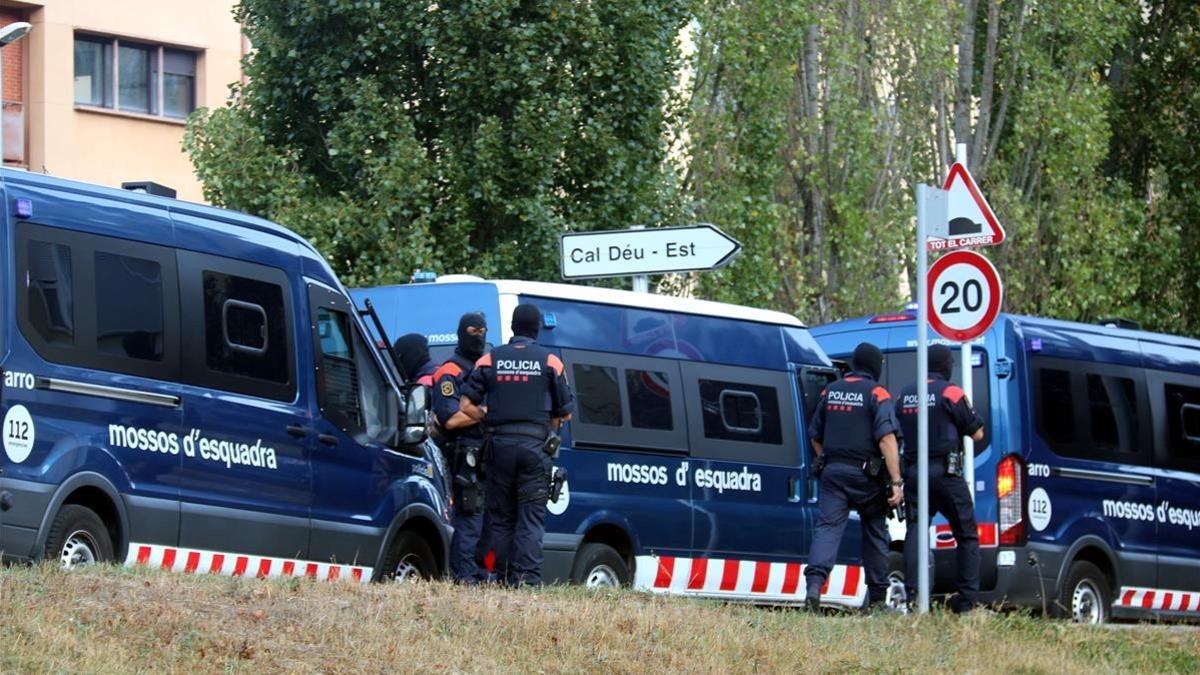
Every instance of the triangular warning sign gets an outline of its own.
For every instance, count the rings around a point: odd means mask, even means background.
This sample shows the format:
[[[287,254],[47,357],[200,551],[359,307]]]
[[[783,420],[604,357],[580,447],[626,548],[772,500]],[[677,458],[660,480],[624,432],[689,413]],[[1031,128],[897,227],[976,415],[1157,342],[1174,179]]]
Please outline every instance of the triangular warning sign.
[[[932,237],[928,243],[930,250],[946,250],[972,247],[997,245],[1005,240],[1005,232],[967,168],[961,163],[956,162],[952,166],[943,188],[946,192],[946,224],[937,223],[931,232]]]

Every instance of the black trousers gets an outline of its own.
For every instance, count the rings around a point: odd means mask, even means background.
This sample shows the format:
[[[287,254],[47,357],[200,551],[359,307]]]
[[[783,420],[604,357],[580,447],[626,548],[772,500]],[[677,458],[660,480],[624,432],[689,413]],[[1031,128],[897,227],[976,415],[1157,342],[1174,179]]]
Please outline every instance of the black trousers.
[[[488,469],[487,524],[490,531],[484,534],[495,550],[495,570],[497,581],[511,586],[541,584],[542,552],[552,462],[542,449],[543,442],[528,436],[498,435],[493,437],[491,463]]]
[[[816,528],[805,571],[807,597],[819,596],[820,590],[834,565],[850,511],[857,510],[860,514],[862,542],[862,554],[870,602],[879,602],[885,599],[887,584],[889,539],[882,502],[883,486],[877,481],[868,478],[860,467],[841,463],[830,463],[821,474]]]
[[[955,609],[970,609],[978,596],[980,559],[978,534],[974,508],[969,489],[963,477],[944,475],[944,458],[931,456],[929,464],[929,484],[930,518],[940,512],[948,521],[957,544],[955,549],[957,573],[956,588],[959,598]],[[905,543],[905,560],[906,584],[910,598],[915,597],[918,569],[918,528],[914,526],[918,510],[917,497],[918,472],[916,463],[906,463],[905,495],[908,524]],[[932,553],[929,558],[932,565]]]

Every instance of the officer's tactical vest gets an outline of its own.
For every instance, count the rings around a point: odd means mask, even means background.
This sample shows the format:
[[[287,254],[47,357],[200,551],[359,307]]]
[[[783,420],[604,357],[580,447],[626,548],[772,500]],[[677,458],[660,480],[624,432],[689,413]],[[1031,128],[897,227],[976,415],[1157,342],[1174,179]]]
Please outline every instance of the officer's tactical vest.
[[[949,453],[960,449],[961,437],[950,411],[953,406],[958,404],[965,394],[960,387],[940,378],[931,378],[928,385],[929,425],[929,454],[931,458],[941,458]],[[916,458],[917,444],[918,396],[915,383],[905,387],[900,397],[898,414],[905,443],[905,456],[911,459]]]
[[[864,462],[881,454],[874,436],[877,405],[891,397],[887,390],[869,378],[852,375],[829,384],[826,389],[824,439],[824,452],[829,459],[843,459]]]
[[[532,341],[517,341],[497,347],[477,362],[477,367],[491,365],[494,381],[488,390],[486,424],[492,427],[514,423],[533,423],[550,426],[552,405],[550,392],[556,377],[563,372],[563,363],[557,356]]]

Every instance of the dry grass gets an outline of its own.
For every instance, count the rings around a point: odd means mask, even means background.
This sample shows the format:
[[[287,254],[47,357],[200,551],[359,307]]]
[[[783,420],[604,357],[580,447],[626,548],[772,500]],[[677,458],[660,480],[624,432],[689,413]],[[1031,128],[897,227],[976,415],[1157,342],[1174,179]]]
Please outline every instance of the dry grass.
[[[1091,629],[1019,616],[815,617],[800,612],[655,597],[630,592],[590,593],[574,587],[534,591],[472,590],[439,583],[402,586],[327,584],[301,580],[265,582],[110,568],[65,573],[51,567],[15,567],[0,571],[0,670],[7,672],[208,672],[221,671],[272,672],[493,671],[534,672],[897,672],[1200,672],[1200,631],[1152,626],[1130,630]]]

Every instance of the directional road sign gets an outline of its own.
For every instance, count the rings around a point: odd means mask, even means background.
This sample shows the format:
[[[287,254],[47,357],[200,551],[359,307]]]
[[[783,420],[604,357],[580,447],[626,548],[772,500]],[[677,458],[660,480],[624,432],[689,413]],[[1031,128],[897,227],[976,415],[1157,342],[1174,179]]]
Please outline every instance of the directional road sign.
[[[575,279],[669,273],[720,268],[730,263],[741,250],[741,244],[711,224],[699,224],[694,226],[576,233],[568,233],[561,236],[561,274],[564,279]]]
[[[928,248],[931,252],[971,247],[999,245],[1005,238],[1004,230],[964,164],[956,162],[951,168],[943,189],[944,200],[933,202],[935,212],[930,212]]]
[[[1002,301],[1003,289],[996,269],[987,258],[973,251],[954,251],[940,258],[930,267],[927,285],[927,305],[929,309],[929,323],[935,331],[947,339],[962,342],[971,340],[981,335],[991,327],[999,312]]]

